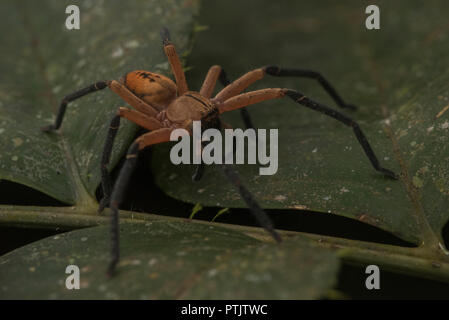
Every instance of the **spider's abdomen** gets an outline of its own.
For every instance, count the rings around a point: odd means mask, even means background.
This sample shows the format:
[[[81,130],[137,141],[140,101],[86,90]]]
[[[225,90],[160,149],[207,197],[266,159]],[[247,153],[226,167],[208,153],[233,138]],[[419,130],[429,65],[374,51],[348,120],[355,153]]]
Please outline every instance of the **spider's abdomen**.
[[[176,98],[177,88],[176,84],[170,79],[168,77],[147,71],[137,70],[138,71],[133,71],[125,75],[123,79],[123,84],[138,97],[145,101],[147,103],[159,110],[165,109],[170,103],[170,102]]]
[[[210,100],[200,95],[198,92],[188,91],[183,95],[179,97],[170,104],[166,110],[166,116],[169,121],[179,124],[189,120],[201,120],[211,115],[211,114],[218,113],[218,111],[211,102]]]

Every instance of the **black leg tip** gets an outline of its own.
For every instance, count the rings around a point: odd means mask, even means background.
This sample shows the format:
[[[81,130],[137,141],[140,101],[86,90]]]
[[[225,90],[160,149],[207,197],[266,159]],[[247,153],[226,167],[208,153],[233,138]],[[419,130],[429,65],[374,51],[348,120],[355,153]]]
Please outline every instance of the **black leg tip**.
[[[384,168],[380,168],[380,170],[379,171],[383,173],[383,174],[389,178],[396,180],[400,179],[399,178],[399,175],[398,175],[393,172],[389,170]]]
[[[107,272],[107,274],[106,272],[108,278],[112,278],[114,276],[117,263],[117,261],[111,261],[108,267]]]
[[[270,74],[268,75],[272,75],[274,76],[279,75],[280,70],[279,67],[275,66],[266,66],[264,69],[265,73]]]
[[[169,30],[165,27],[163,27],[160,32],[160,33],[164,46],[169,44],[170,42],[170,35]]]
[[[48,125],[50,126],[46,126],[39,129],[43,132],[50,132],[54,130],[55,130],[55,126],[53,125]]]
[[[280,235],[275,231],[273,229],[272,235],[274,239],[277,243],[282,243],[282,239]]]
[[[110,198],[108,197],[103,197],[100,201],[98,210],[97,211],[98,213],[102,213],[103,211],[109,203],[110,202]]]
[[[220,82],[225,86],[229,85],[230,83],[230,82],[225,71],[222,69],[220,73],[219,78]]]
[[[193,175],[192,176],[192,181],[194,182],[198,182],[202,178],[204,171],[204,165],[198,165]]]

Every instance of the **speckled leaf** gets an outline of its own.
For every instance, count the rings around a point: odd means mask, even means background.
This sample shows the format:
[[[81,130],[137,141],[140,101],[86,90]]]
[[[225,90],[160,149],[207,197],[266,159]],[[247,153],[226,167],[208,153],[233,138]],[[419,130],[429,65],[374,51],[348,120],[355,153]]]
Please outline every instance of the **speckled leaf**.
[[[257,128],[279,128],[279,170],[274,176],[259,176],[257,166],[239,166],[239,171],[249,188],[265,208],[288,208],[327,212],[357,219],[391,232],[405,240],[416,243],[431,242],[437,246],[441,238],[441,230],[449,217],[449,90],[447,14],[448,4],[444,1],[435,1],[431,4],[405,1],[377,1],[381,14],[381,29],[368,31],[365,27],[365,8],[369,3],[357,1],[333,2],[292,1],[281,4],[266,0],[239,2],[238,7],[222,2],[208,2],[204,9],[209,13],[200,20],[210,28],[199,36],[190,63],[197,68],[188,78],[199,87],[209,65],[222,64],[232,79],[253,68],[273,64],[321,71],[328,78],[347,101],[360,106],[357,112],[343,111],[358,122],[371,143],[381,163],[386,167],[402,175],[400,181],[392,181],[373,170],[351,129],[323,115],[296,105],[290,100],[278,100],[248,107]],[[195,184],[191,182],[192,169],[185,166],[174,167],[168,160],[168,148],[160,147],[154,159],[153,166],[157,182],[169,195],[189,202],[228,207],[243,207],[244,203],[218,169],[208,168],[202,181]],[[316,100],[337,108],[333,102],[314,80],[266,78],[252,88],[285,87],[296,89]],[[237,112],[224,116],[234,127],[244,127]],[[238,24],[239,28],[228,28],[232,24]]]
[[[2,30],[0,61],[0,179],[5,179],[30,186],[66,203],[92,208],[96,207],[94,193],[100,182],[100,158],[109,123],[114,113],[124,102],[108,90],[79,99],[69,105],[61,130],[56,133],[46,134],[41,132],[39,128],[52,123],[60,102],[65,95],[99,80],[118,78],[126,72],[137,69],[147,69],[157,72],[168,73],[168,64],[161,48],[160,29],[164,26],[169,26],[180,52],[185,54],[193,26],[193,16],[197,10],[196,1],[74,1],[5,1],[0,2],[0,26]],[[135,132],[135,127],[125,121],[113,150],[111,165],[115,164],[128,145]],[[67,30],[65,26],[66,15],[65,10],[69,4],[79,4],[81,20],[80,30]]]
[[[309,241],[297,239],[286,240],[281,246],[263,243],[237,232],[219,227],[185,222],[158,221],[145,224],[125,223],[121,225],[122,255],[116,276],[109,280],[105,274],[108,258],[108,228],[98,227],[75,231],[47,238],[14,251],[0,257],[0,299],[124,299],[309,299],[322,297],[335,283],[339,263],[335,254],[328,250],[312,246]],[[77,265],[80,270],[80,290],[68,290],[65,285],[68,276],[65,272],[67,265]]]

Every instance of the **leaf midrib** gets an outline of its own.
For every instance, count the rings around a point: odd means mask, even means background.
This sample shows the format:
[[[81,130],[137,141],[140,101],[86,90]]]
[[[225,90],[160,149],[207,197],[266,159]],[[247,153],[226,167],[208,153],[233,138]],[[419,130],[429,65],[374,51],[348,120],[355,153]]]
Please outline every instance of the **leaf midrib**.
[[[63,133],[62,127],[58,132],[52,132],[47,134],[57,134],[62,151],[65,156],[67,172],[70,182],[72,194],[75,200],[74,204],[77,210],[78,211],[95,213],[98,205],[97,201],[89,194],[86,187],[80,177],[79,170],[68,142]],[[24,7],[22,7],[17,3],[15,3],[17,11],[22,18],[22,22],[30,40],[32,53],[39,70],[45,88],[43,96],[47,99],[49,104],[53,106],[58,106],[56,97],[55,97],[51,88],[49,79],[47,75],[47,65],[44,58],[40,52],[39,47],[40,42],[29,22],[28,13],[26,12]],[[40,134],[45,134],[47,133],[40,132]]]
[[[413,208],[412,214],[420,231],[420,246],[424,248],[435,249],[440,252],[440,239],[430,225],[423,208],[420,199],[419,191],[414,187],[411,179],[410,178],[409,169],[394,132],[391,121],[386,121],[384,126],[388,138],[391,142],[393,149],[393,153],[401,169],[401,177],[400,181],[403,183]],[[385,91],[385,87],[381,79],[383,79],[379,72],[380,68],[377,67],[376,63],[370,53],[370,50],[364,50],[365,56],[370,67],[370,74],[376,87],[380,97],[380,102],[379,107],[384,118],[389,119],[391,114],[389,110],[386,106],[387,97]],[[369,45],[365,44],[366,48]]]

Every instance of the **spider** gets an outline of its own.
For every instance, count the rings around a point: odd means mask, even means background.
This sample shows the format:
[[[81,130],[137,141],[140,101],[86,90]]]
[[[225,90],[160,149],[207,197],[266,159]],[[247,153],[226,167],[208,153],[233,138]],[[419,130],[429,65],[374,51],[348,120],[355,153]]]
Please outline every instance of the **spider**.
[[[90,93],[109,88],[133,108],[120,107],[110,123],[101,161],[103,197],[99,205],[99,213],[109,204],[111,212],[111,256],[107,273],[111,276],[114,272],[119,259],[119,208],[132,172],[136,164],[139,151],[152,145],[170,141],[170,134],[174,129],[183,128],[192,134],[192,121],[201,121],[202,127],[221,129],[228,126],[218,117],[225,112],[240,109],[246,127],[253,127],[249,114],[244,107],[268,100],[286,97],[301,105],[329,116],[351,128],[375,170],[392,179],[398,179],[397,175],[381,166],[366,137],[356,122],[347,116],[318,102],[313,101],[298,91],[282,88],[270,88],[242,93],[252,84],[268,75],[279,77],[302,77],[316,79],[339,107],[355,110],[355,106],[345,103],[330,83],[318,72],[307,70],[281,68],[276,66],[267,66],[250,71],[231,83],[220,66],[214,65],[209,70],[199,92],[189,91],[181,62],[172,43],[167,29],[163,28],[161,32],[163,47],[176,82],[163,75],[141,70],[129,72],[118,81],[100,81],[64,97],[62,101],[54,124],[41,128],[45,132],[59,129],[68,103]],[[124,118],[150,131],[136,138],[127,151],[126,160],[112,189],[108,167],[114,140],[120,124],[120,118]],[[228,165],[220,165],[225,175],[235,186],[256,220],[277,242],[281,242],[281,238],[274,228],[270,219],[246,187],[242,184],[236,171]],[[204,170],[203,163],[196,167],[193,180],[200,180]],[[225,86],[215,97],[211,98],[218,80]]]

